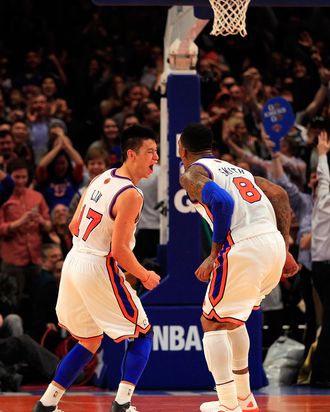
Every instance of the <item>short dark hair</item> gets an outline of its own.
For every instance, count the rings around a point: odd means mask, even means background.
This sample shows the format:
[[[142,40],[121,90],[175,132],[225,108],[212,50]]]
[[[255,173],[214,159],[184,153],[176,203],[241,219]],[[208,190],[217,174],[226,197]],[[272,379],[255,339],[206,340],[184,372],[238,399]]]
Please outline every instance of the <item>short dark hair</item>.
[[[44,260],[48,259],[48,251],[52,250],[53,249],[57,249],[61,250],[61,246],[59,244],[51,243],[44,243],[41,248],[41,256],[42,260]]]
[[[29,186],[32,180],[33,176],[33,169],[32,169],[30,164],[23,158],[17,158],[10,160],[7,165],[7,172],[10,176],[16,170],[26,169],[28,173],[28,181],[27,186]]]
[[[120,138],[123,161],[125,162],[127,158],[127,151],[130,149],[136,151],[140,148],[144,141],[149,139],[153,140],[157,143],[157,138],[155,132],[151,129],[147,127],[144,127],[140,125],[134,125],[129,127],[123,131]]]
[[[184,148],[190,152],[200,152],[206,150],[212,150],[213,136],[211,129],[199,123],[191,123],[184,128],[180,136],[180,140]]]
[[[8,136],[8,134],[11,138],[12,137],[11,132],[10,130],[0,130],[0,138],[4,138]]]
[[[14,171],[22,169],[27,169],[30,174],[30,167],[26,160],[23,158],[16,158],[9,161],[9,163],[7,165],[7,172],[8,174],[12,174]]]
[[[149,105],[154,103],[153,100],[149,99],[142,101],[138,106],[136,111],[136,115],[140,122],[142,122],[145,120],[145,116],[150,113],[150,110]]]

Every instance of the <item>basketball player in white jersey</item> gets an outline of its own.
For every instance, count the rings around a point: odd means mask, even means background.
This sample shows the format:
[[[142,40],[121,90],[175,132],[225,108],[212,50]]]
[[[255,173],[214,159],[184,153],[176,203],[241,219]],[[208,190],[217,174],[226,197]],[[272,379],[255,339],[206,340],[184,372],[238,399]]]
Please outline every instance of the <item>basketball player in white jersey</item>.
[[[290,209],[286,191],[261,178],[254,178],[250,172],[231,164],[213,157],[211,147],[213,138],[211,130],[201,124],[191,124],[184,129],[179,140],[179,153],[186,171],[179,180],[198,212],[207,220],[213,231],[211,253],[195,272],[198,279],[209,283],[206,292],[201,320],[204,333],[203,344],[206,361],[215,381],[219,401],[202,404],[200,410],[204,412],[225,412],[260,411],[250,389],[248,366],[249,339],[245,324],[252,310],[260,305],[261,300],[277,285],[283,272],[288,276],[296,273],[299,267],[288,250],[290,219]]]
[[[146,270],[136,259],[133,253],[135,227],[143,205],[143,194],[136,186],[140,179],[149,177],[152,173],[154,165],[158,162],[157,145],[154,132],[147,128],[135,125],[125,130],[122,135],[121,142],[124,163],[120,168],[107,170],[92,181],[82,197],[69,227],[73,236],[73,247],[64,261],[56,310],[60,326],[65,328],[79,341],[69,353],[63,358],[58,367],[54,379],[40,400],[35,404],[33,412],[48,412],[59,411],[57,405],[63,394],[76,379],[86,364],[90,361],[100,345],[104,332],[116,342],[129,339],[122,366],[122,378],[111,411],[116,412],[137,411],[131,404],[131,398],[135,387],[147,363],[151,349],[152,341],[151,327],[140,300],[135,291],[125,279],[124,270],[130,273],[140,280],[146,289],[153,289],[159,284],[160,278],[155,272]]]

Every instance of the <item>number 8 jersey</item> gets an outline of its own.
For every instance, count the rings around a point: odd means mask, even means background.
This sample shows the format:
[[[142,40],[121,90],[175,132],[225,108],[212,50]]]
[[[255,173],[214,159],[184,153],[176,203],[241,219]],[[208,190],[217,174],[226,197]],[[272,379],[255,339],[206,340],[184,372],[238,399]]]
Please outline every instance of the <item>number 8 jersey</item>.
[[[235,203],[230,228],[230,234],[233,242],[236,243],[244,239],[256,236],[262,234],[277,231],[276,219],[274,210],[270,202],[266,196],[256,184],[253,175],[246,170],[224,161],[212,157],[208,158],[202,158],[191,165],[198,165],[205,169],[211,179],[223,189],[227,191],[232,197]],[[201,203],[193,202],[196,209],[207,221],[213,231],[213,217],[207,206]]]
[[[83,204],[79,216],[78,222],[73,234],[73,249],[79,252],[88,253],[99,256],[106,256],[110,253],[114,218],[113,209],[118,198],[125,190],[137,190],[143,198],[142,191],[135,186],[129,178],[116,175],[116,169],[108,169],[92,181],[86,190]],[[135,245],[134,232],[130,244],[132,251]],[[137,216],[136,223],[137,223],[139,216]]]

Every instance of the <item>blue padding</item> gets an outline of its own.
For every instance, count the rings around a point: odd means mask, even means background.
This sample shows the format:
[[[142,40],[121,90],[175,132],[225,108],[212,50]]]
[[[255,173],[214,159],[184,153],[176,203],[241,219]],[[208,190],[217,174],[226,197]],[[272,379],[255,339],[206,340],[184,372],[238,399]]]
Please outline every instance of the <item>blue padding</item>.
[[[61,385],[65,389],[69,388],[72,384],[77,378],[82,370],[95,355],[80,344],[78,342],[61,361],[57,369],[55,374],[54,381]]]
[[[132,383],[135,385],[137,384],[147,364],[152,346],[153,334],[154,333],[150,332],[145,335],[141,334],[138,338],[131,340],[127,342],[126,351],[123,359],[122,366],[122,380]]]
[[[208,181],[204,186],[202,190],[202,202],[208,206],[212,214],[213,218],[213,234],[212,238],[213,242],[223,242],[226,238],[230,227],[231,221],[232,216],[234,208],[234,200],[227,191],[223,189],[213,181]]]

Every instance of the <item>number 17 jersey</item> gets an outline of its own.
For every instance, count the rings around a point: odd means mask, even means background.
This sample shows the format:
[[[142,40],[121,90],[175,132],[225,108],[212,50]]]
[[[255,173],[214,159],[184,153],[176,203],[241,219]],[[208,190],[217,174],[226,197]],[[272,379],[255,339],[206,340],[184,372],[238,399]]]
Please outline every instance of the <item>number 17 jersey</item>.
[[[111,249],[112,234],[115,217],[113,213],[114,207],[119,196],[126,190],[137,190],[143,198],[141,190],[136,187],[129,178],[123,177],[117,174],[117,169],[110,169],[95,178],[90,184],[86,190],[83,204],[81,209],[77,226],[75,229],[73,239],[73,249],[79,252],[106,257],[109,253]],[[135,238],[133,232],[130,244],[132,251],[135,245]],[[139,216],[137,216],[136,223],[137,223]]]
[[[202,158],[192,164],[201,166],[208,174],[209,178],[230,194],[234,201],[234,209],[231,222],[230,231],[231,238],[234,243],[262,234],[277,231],[276,219],[274,210],[269,200],[260,188],[256,185],[255,180],[252,174],[246,170],[224,161],[214,158]],[[213,217],[207,206],[201,203],[196,202],[194,205],[198,213],[202,214],[213,231]]]

